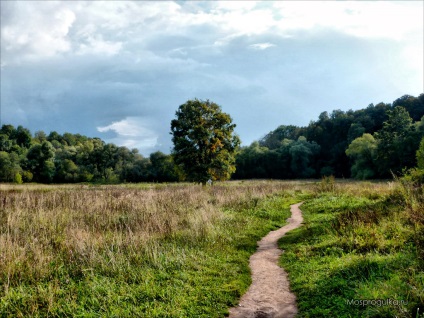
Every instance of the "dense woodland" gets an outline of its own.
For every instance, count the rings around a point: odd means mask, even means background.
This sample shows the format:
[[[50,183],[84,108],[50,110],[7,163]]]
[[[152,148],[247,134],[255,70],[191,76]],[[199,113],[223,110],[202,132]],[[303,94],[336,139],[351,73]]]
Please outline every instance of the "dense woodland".
[[[380,103],[376,105],[370,104],[367,108],[355,111],[351,110],[347,111],[335,110],[330,114],[326,112],[321,113],[317,121],[311,121],[307,127],[287,126],[283,125],[268,134],[260,140],[247,147],[242,148],[237,158],[237,169],[234,178],[242,179],[257,178],[274,178],[278,179],[295,178],[312,178],[331,175],[339,177],[363,179],[378,178],[387,178],[395,174],[400,174],[404,169],[416,166],[416,155],[420,142],[424,135],[424,93],[417,97],[406,95],[396,100],[391,104]]]
[[[33,182],[52,183],[97,182],[108,183],[154,181],[156,182],[177,181],[182,178],[178,173],[170,155],[166,155],[160,152],[152,153],[149,158],[143,157],[136,149],[130,150],[125,147],[119,147],[113,144],[107,144],[99,138],[91,138],[77,134],[65,133],[63,135],[53,132],[48,135],[41,131],[36,132],[33,137],[29,130],[20,126],[16,128],[10,125],[3,125],[0,131],[0,180],[8,182]]]
[[[313,178],[329,175],[346,178],[351,177],[359,179],[387,178],[417,165],[417,152],[424,135],[424,93],[417,97],[406,95],[401,97],[390,104],[381,103],[376,105],[370,104],[367,108],[355,111],[351,110],[347,111],[335,110],[331,113],[323,112],[316,121],[311,121],[307,127],[281,126],[249,146],[241,148],[236,159],[236,170],[233,179],[268,178],[278,179],[299,178]],[[21,126],[3,125],[0,131],[0,181],[20,183],[24,182],[61,183],[88,182],[101,182],[108,183],[149,181],[160,182],[168,182],[184,180],[184,173],[173,161],[172,156],[159,152],[153,153],[147,158],[139,154],[137,150],[106,143],[98,138],[91,138],[78,134],[50,132],[37,131],[33,136],[28,129]]]

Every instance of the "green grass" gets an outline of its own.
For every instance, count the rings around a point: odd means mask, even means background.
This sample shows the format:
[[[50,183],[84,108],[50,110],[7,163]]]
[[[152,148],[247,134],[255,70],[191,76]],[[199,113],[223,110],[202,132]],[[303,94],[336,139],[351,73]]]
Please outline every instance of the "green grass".
[[[289,204],[305,201],[301,208],[304,213],[305,224],[300,228],[290,232],[279,242],[284,251],[280,264],[288,271],[292,289],[297,297],[300,317],[422,317],[424,305],[424,284],[422,208],[422,193],[415,188],[400,188],[394,183],[340,182],[328,179],[321,183],[303,182],[272,182],[254,181],[221,183],[209,188],[187,184],[97,185],[50,186],[34,185],[0,185],[0,317],[224,317],[250,285],[249,257],[256,249],[256,242],[270,231],[284,225],[289,214]],[[381,304],[386,300],[406,302],[398,304]],[[364,306],[359,302],[368,300],[374,303]]]
[[[205,189],[193,185],[147,186],[93,186],[61,187],[13,186],[0,188],[0,286],[0,317],[224,317],[250,285],[249,257],[256,250],[256,242],[269,231],[284,225],[290,214],[289,205],[296,202],[293,184],[255,182],[227,184]]]
[[[359,183],[355,184],[338,184],[338,188],[330,192],[318,192],[315,198],[308,200],[301,208],[304,214],[305,225],[291,232],[280,240],[280,247],[285,250],[280,263],[288,272],[292,290],[297,296],[300,317],[421,317],[424,309],[424,276],[422,263],[414,239],[414,227],[405,209],[405,205],[398,192],[393,190],[393,185],[384,185]],[[373,299],[372,303],[358,302]],[[388,298],[392,303],[384,303]],[[396,304],[395,300],[405,302]],[[416,314],[419,308],[421,314]]]

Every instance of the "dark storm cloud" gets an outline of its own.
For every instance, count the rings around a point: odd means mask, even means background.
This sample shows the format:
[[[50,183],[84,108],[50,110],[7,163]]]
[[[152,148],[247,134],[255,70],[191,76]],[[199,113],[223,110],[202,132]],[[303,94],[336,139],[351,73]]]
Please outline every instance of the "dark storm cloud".
[[[362,108],[373,102],[389,102],[405,93],[418,95],[422,89],[422,62],[413,58],[422,54],[418,40],[422,34],[422,24],[406,25],[404,33],[384,34],[384,30],[369,29],[377,34],[364,34],[372,24],[372,19],[367,20],[367,10],[380,9],[383,20],[385,11],[391,12],[393,4],[350,4],[363,13],[362,19],[371,25],[364,25],[346,17],[347,22],[330,21],[334,15],[322,18],[313,14],[296,3],[268,3],[140,2],[96,2],[2,3],[2,38],[1,101],[3,122],[29,127],[33,132],[38,130],[80,133],[103,138],[121,145],[138,148],[145,154],[158,150],[169,152],[171,145],[169,124],[179,105],[192,98],[209,99],[218,103],[232,116],[244,144],[248,144],[281,124],[306,125],[323,111],[337,109]],[[343,14],[346,4],[333,4],[325,2],[326,11],[337,5],[337,14]],[[400,34],[408,34],[407,40],[391,37]],[[395,10],[404,10],[403,3],[395,3]],[[380,24],[391,26],[385,19]]]

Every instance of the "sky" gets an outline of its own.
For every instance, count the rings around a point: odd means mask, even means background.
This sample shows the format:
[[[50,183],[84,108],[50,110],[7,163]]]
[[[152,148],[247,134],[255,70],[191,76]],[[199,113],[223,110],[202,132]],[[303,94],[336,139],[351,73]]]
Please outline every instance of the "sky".
[[[424,92],[423,33],[424,10],[422,1],[131,1],[10,1],[1,1],[1,124],[22,125],[33,133],[37,131],[78,133],[130,148],[136,148],[146,156],[155,151],[170,153],[172,147],[170,124],[179,106],[194,98],[213,101],[232,117],[243,145],[248,145],[281,125],[306,126],[324,111],[358,109],[382,102],[389,103],[406,94],[417,96]]]

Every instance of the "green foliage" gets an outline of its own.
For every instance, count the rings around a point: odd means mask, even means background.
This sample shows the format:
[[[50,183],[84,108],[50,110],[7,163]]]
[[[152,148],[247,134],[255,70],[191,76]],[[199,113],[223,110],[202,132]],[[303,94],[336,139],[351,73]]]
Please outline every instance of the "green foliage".
[[[231,117],[227,114],[222,112],[221,107],[214,103],[209,101],[196,100],[190,100],[180,106],[176,113],[177,118],[171,121],[171,132],[173,136],[172,140],[174,144],[173,154],[175,162],[182,167],[188,180],[199,182],[205,184],[208,179],[217,180],[227,180],[235,170],[235,154],[240,143],[239,139],[233,132],[236,125],[232,123]]]
[[[159,182],[174,181],[180,181],[183,177],[183,172],[180,171],[179,167],[175,164],[172,156],[166,155],[161,152],[155,152],[150,155],[151,168],[151,172],[153,181]]]
[[[6,135],[7,137],[11,137],[14,134],[15,130],[14,126],[12,125],[11,125],[6,124],[2,126],[0,130],[0,133]]]
[[[290,166],[293,173],[297,176],[303,178],[311,177],[315,175],[316,171],[310,167],[310,163],[311,157],[319,153],[320,149],[320,146],[313,142],[311,143],[307,141],[305,137],[301,136],[298,140],[290,145],[289,153],[291,157],[291,162]]]
[[[18,146],[25,148],[29,148],[31,144],[32,139],[31,134],[29,130],[21,126],[18,126],[16,130],[12,131],[11,135],[10,136],[11,139],[15,139]]]
[[[33,140],[39,143],[43,143],[42,142],[47,140],[47,136],[44,131],[37,131],[34,133],[34,137]]]
[[[420,143],[419,149],[418,149],[416,154],[417,160],[417,167],[420,169],[424,169],[424,138],[423,138]]]
[[[182,171],[174,164],[172,156],[159,153],[152,154],[151,158],[145,158],[135,149],[131,150],[125,147],[118,147],[112,144],[106,144],[98,138],[90,138],[77,134],[65,133],[61,135],[55,131],[47,135],[42,131],[37,131],[29,144],[26,136],[31,136],[28,130],[21,127],[16,129],[11,125],[3,125],[0,131],[0,181],[13,182],[17,172],[22,178],[22,182],[64,183],[87,182],[113,183],[124,182],[139,182],[144,181],[167,182],[182,180]]]
[[[424,115],[424,93],[417,98],[414,97],[409,95],[405,95],[400,98],[396,99],[393,103],[393,107],[400,106],[404,107],[408,112],[413,120],[415,121],[419,121]]]
[[[65,160],[59,162],[59,164],[57,168],[56,177],[59,180],[63,182],[74,182],[78,181],[80,175],[78,166],[70,159],[63,159]]]
[[[242,147],[237,157],[236,162],[237,169],[235,173],[235,178],[245,179],[248,178],[267,178],[268,176],[267,172],[268,168],[265,164],[265,162],[269,163],[270,162],[267,158],[269,153],[268,148],[260,146],[259,142],[253,142],[250,146],[246,147]],[[274,167],[269,168],[273,169]]]
[[[11,149],[13,144],[11,140],[9,140],[9,136],[5,134],[0,134],[0,151],[4,151],[7,152]]]
[[[398,180],[399,184],[400,184],[399,191],[403,199],[407,214],[410,222],[414,227],[414,241],[416,246],[416,250],[419,257],[421,268],[424,268],[424,169],[414,168],[416,169],[410,169],[406,175]]]
[[[1,166],[0,174],[0,178],[3,180],[7,181],[9,180],[11,176],[10,173],[11,168],[12,170],[12,165],[10,160],[9,155],[7,152],[1,151],[0,154],[0,168]]]
[[[16,172],[14,176],[14,183],[18,184],[22,184],[23,182],[23,180],[21,174],[18,172]]]
[[[34,144],[29,150],[27,156],[28,161],[27,165],[29,169],[35,177],[35,181],[44,182],[48,183],[52,182],[55,171],[55,165],[53,161],[55,154],[54,148],[49,141],[43,141],[42,144]]]
[[[0,180],[2,180],[8,182],[15,182],[16,177],[17,176],[15,175],[20,173],[21,169],[18,163],[19,159],[19,158],[16,154],[12,153],[10,154],[4,151],[0,151]]]
[[[376,168],[374,163],[376,156],[377,142],[371,134],[364,134],[363,136],[355,139],[351,143],[346,151],[346,153],[352,160],[354,162],[351,168],[352,177],[362,180],[369,179],[376,175]]]
[[[31,182],[33,179],[33,174],[29,171],[22,171],[22,178],[23,182]]]
[[[301,136],[295,141],[287,139],[282,140],[279,148],[271,150],[266,147],[260,146],[260,143],[256,142],[252,143],[249,147],[243,147],[237,157],[237,170],[234,177],[243,179],[250,178],[303,178],[314,177],[317,172],[313,164],[320,151],[320,147],[314,142],[308,142],[305,137]]]
[[[378,143],[376,162],[381,176],[388,177],[392,173],[399,175],[406,168],[413,168],[416,164],[415,155],[420,139],[418,134],[416,134],[411,118],[405,108],[398,106],[388,112],[388,120],[384,124],[382,129],[376,133],[376,139]]]
[[[281,125],[276,129],[268,134],[260,140],[260,146],[266,147],[269,149],[277,149],[281,147],[283,140],[297,140],[301,135],[301,128],[293,125]]]
[[[3,125],[0,130],[0,182],[13,182],[16,174],[20,173],[23,182],[52,182],[57,183],[90,182],[106,183],[151,181],[168,182],[187,180],[227,179],[236,168],[233,178],[243,179],[256,178],[291,179],[296,178],[317,178],[322,176],[353,177],[358,179],[391,178],[393,174],[400,175],[407,169],[424,166],[421,141],[424,136],[424,93],[417,97],[406,95],[394,101],[393,105],[381,103],[358,110],[323,112],[317,120],[304,127],[285,125],[280,126],[249,146],[241,148],[234,157],[234,150],[239,144],[238,138],[233,135],[233,125],[230,117],[219,110],[220,115],[215,118],[205,110],[217,104],[207,101],[187,101],[195,111],[191,115],[204,113],[204,120],[224,126],[223,132],[193,121],[194,129],[188,132],[200,140],[199,145],[180,138],[180,144],[188,147],[185,155],[190,176],[182,170],[183,162],[177,162],[175,156],[155,152],[145,159],[137,150],[106,143],[98,138],[91,138],[78,134],[36,131],[33,137],[28,129],[21,126]],[[205,105],[201,107],[193,107],[196,103]],[[228,142],[220,144],[226,137]]]
[[[317,121],[311,121],[307,127],[288,126],[282,125],[259,140],[260,151],[251,151],[257,146],[244,147],[237,157],[237,170],[235,174],[235,178],[279,178],[283,179],[292,178],[328,176],[332,175],[345,178],[351,176],[358,179],[385,178],[392,177],[392,173],[401,174],[404,168],[410,168],[416,166],[415,155],[419,142],[424,135],[424,119],[422,119],[424,94],[421,94],[418,98],[406,95],[396,100],[393,104],[380,103],[376,105],[370,104],[367,108],[354,111],[346,111],[336,110],[330,113],[326,112],[321,113]],[[361,138],[364,134],[375,137],[375,141],[365,138],[371,148],[355,154],[355,150],[347,151],[354,140]],[[319,153],[311,155],[307,149],[300,145],[293,145],[291,153],[286,141],[296,142],[300,136],[306,137],[307,141],[320,147]],[[350,159],[346,156],[351,152]]]
[[[330,175],[331,176],[326,176],[322,177],[321,182],[318,184],[317,189],[318,192],[334,192],[335,190],[335,180],[334,176]]]
[[[366,129],[363,126],[360,122],[359,123],[355,123],[351,124],[351,125],[348,132],[347,139],[348,143],[350,143],[357,138],[361,137],[365,132]]]

